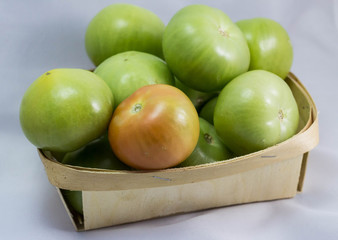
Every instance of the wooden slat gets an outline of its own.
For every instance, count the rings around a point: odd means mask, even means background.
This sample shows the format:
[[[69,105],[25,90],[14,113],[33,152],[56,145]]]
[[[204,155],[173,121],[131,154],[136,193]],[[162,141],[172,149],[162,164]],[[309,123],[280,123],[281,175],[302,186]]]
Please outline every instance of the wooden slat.
[[[138,189],[109,191],[84,191],[83,194],[85,230],[93,229],[165,216],[181,213],[213,208],[237,204],[294,197],[297,191],[297,186],[302,160],[302,155],[297,157],[278,162],[259,168],[220,178],[199,182],[174,186]]]

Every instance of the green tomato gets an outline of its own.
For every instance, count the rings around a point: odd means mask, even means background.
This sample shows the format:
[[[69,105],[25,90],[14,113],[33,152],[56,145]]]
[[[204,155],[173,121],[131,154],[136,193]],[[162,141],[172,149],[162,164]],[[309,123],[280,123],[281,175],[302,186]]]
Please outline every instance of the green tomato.
[[[118,170],[129,170],[130,168],[119,160],[114,154],[110,146],[107,136],[104,136],[88,144],[82,148],[72,152],[66,153],[62,160],[62,163],[70,165],[83,167],[103,169]]]
[[[82,197],[82,193],[81,191],[77,191],[67,190],[61,189],[61,192],[67,204],[71,206],[76,212],[82,214],[83,216],[83,206]]]
[[[248,70],[250,59],[250,54],[248,46],[243,34],[235,23],[223,12],[217,9],[203,5],[189,5],[176,13],[169,22],[165,30],[163,37],[163,51],[165,59],[169,67],[173,72],[175,76],[187,86],[199,91],[205,92],[220,91],[231,79]]]
[[[106,59],[111,56],[121,52],[133,50],[150,53],[163,58],[162,49],[162,37],[165,26],[159,17],[152,12],[143,8],[129,4],[113,4],[103,9],[92,19],[87,28],[85,39],[85,45],[87,53],[93,63],[97,66]]]
[[[251,58],[250,63],[250,70],[260,69],[269,71],[276,74],[284,79],[287,75],[291,68],[293,60],[293,49],[287,31],[278,23],[273,20],[265,18],[255,18],[251,19],[238,21],[237,24],[244,34],[249,46]]]
[[[80,149],[73,152],[70,152],[65,155],[62,161],[63,164],[85,167],[102,169],[119,170],[129,170],[130,168],[117,159],[112,150],[106,135],[99,139],[92,142]],[[67,203],[76,211],[81,214],[83,214],[82,193],[81,191],[62,190],[62,193]]]
[[[219,138],[213,125],[201,118],[199,118],[200,128],[200,133],[199,137],[198,142],[194,150],[190,156],[180,164],[177,166],[180,167],[193,166],[208,163],[229,159],[235,156],[227,149],[227,148],[222,142]]]
[[[45,73],[32,83],[24,95],[20,107],[20,122],[23,131],[28,140],[38,148],[58,152],[67,152],[76,150],[88,143],[101,136],[107,129],[112,116],[113,108],[113,96],[107,84],[99,77],[90,71],[78,69],[55,69]]]
[[[198,111],[208,100],[218,94],[215,92],[208,93],[195,90],[187,86],[180,81],[176,78],[175,79],[175,86],[185,93],[189,98],[192,102],[197,110]]]
[[[218,99],[218,95],[207,102],[202,108],[199,114],[199,116],[206,120],[211,124],[213,125],[214,124],[213,120],[214,116],[214,110]]]
[[[281,142],[289,138],[295,134],[298,128],[299,116],[298,107],[294,97],[289,87],[284,80],[272,73],[262,70],[254,70],[243,74],[234,79],[221,91],[215,107],[214,118],[214,125],[218,135],[231,151],[238,155],[242,155],[261,150]]]
[[[174,77],[163,60],[153,55],[147,53],[134,51],[129,51],[117,54],[109,58],[102,63],[95,69],[94,73],[101,77],[109,86],[114,96],[115,106],[119,105],[124,100],[141,87],[152,84],[163,84],[174,85]]]

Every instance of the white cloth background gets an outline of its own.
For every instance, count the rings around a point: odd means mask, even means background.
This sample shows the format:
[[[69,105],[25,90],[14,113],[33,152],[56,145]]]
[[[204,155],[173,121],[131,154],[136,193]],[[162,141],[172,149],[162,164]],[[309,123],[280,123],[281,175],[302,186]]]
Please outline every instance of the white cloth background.
[[[181,1],[130,0],[125,2],[137,4],[155,12],[166,23],[177,10],[186,5],[194,3],[201,3],[222,9],[233,21],[260,16],[272,18],[280,23],[287,29],[294,47],[294,61],[292,70],[304,84],[316,102],[319,111],[320,135],[320,144],[311,152],[305,180],[304,191],[291,199],[241,205],[186,214],[80,233],[75,232],[55,189],[48,181],[42,164],[38,157],[36,150],[24,137],[20,128],[18,115],[20,102],[25,90],[38,76],[50,69],[64,67],[75,67],[88,69],[93,67],[85,52],[84,43],[84,35],[88,22],[100,9],[117,1],[63,0],[33,0],[29,1],[13,0],[0,0],[0,138],[0,239],[7,239],[146,239],[312,239],[338,239],[338,155],[337,151],[338,133],[337,123],[338,115],[337,98],[338,78],[338,0],[273,0],[239,1],[235,0]]]

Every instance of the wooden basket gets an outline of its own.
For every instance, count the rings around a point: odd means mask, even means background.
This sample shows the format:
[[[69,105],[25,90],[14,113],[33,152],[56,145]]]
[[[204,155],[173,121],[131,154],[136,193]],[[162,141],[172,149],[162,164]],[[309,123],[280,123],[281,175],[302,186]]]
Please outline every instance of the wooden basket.
[[[309,151],[317,145],[319,140],[317,110],[311,97],[303,85],[291,72],[286,79],[296,99],[300,113],[299,131],[295,136],[279,144],[258,152],[224,161],[191,167],[177,168],[155,171],[120,171],[86,168],[66,165],[59,163],[50,153],[37,149],[44,166],[50,183],[57,187],[58,191],[76,230],[80,231],[104,227],[187,212],[237,204],[286,198],[290,198],[296,195],[298,191],[302,190],[308,156]],[[60,189],[76,190],[82,191],[83,211],[83,217],[72,210],[63,199]]]

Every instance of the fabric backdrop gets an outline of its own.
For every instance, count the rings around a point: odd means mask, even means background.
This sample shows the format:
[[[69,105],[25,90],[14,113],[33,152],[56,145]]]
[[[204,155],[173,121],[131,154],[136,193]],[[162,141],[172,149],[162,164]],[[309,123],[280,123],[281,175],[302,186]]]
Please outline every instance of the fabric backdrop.
[[[338,239],[338,157],[337,150],[338,130],[337,125],[338,113],[337,109],[338,65],[338,1],[330,0],[265,0],[183,1],[173,0],[169,1],[139,0],[118,1],[135,4],[146,8],[156,13],[166,24],[177,10],[189,4],[200,3],[221,9],[234,21],[261,16],[271,18],[282,24],[289,33],[294,49],[294,59],[292,70],[307,88],[315,101],[319,111],[320,143],[310,154],[303,192],[291,199],[240,205],[186,214],[80,233],[75,232],[71,223],[54,187],[49,183],[42,164],[38,157],[35,147],[28,142],[21,131],[18,113],[21,99],[28,86],[41,74],[53,68],[69,67],[91,69],[93,66],[86,54],[84,46],[84,33],[91,18],[104,7],[117,1],[109,0],[94,1],[86,0],[0,0],[0,149],[0,214],[0,239],[164,239],[331,239]]]

